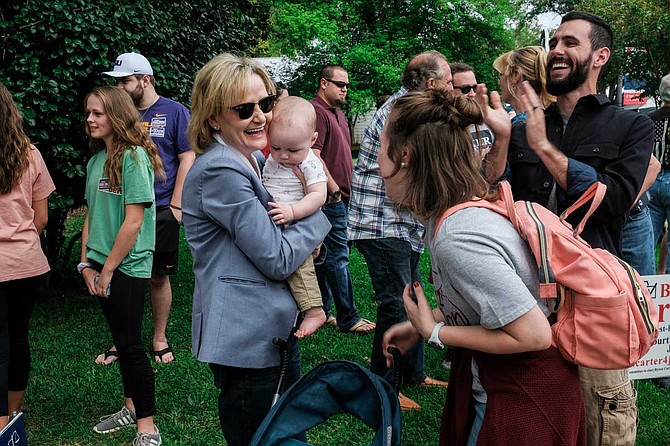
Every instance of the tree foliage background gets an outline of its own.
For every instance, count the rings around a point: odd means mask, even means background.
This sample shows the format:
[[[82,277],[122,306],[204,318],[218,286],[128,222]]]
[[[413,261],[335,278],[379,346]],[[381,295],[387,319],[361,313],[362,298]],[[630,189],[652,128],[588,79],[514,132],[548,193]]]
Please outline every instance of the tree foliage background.
[[[64,240],[62,235],[63,223],[68,210],[82,202],[85,167],[89,154],[84,127],[83,98],[95,85],[112,82],[99,74],[111,68],[116,57],[123,52],[136,51],[147,55],[155,71],[158,93],[188,104],[193,74],[214,55],[224,51],[244,53],[257,38],[263,35],[264,24],[267,20],[267,8],[261,8],[256,2],[229,0],[119,0],[103,2],[93,2],[86,0],[5,0],[0,5],[0,79],[9,89],[23,114],[27,133],[43,154],[58,191],[50,197],[51,214],[46,233],[47,254],[53,266],[57,266]]]
[[[612,25],[615,36],[615,48],[604,80],[607,85],[616,85],[618,76],[625,74],[631,79],[637,80],[645,83],[644,89],[646,96],[655,96],[658,105],[659,101],[657,90],[661,78],[670,72],[670,0],[585,0],[578,5],[582,9],[599,15]]]
[[[497,78],[492,75],[491,63],[500,54],[514,48],[514,31],[511,25],[517,10],[509,0],[461,0],[448,2],[444,0],[354,0],[343,2],[328,0],[290,0],[274,1],[271,9],[268,39],[260,43],[260,48],[274,55],[285,55],[301,62],[289,86],[291,93],[309,97],[316,92],[319,68],[328,63],[342,64],[348,71],[351,84],[346,111],[350,119],[369,110],[379,95],[395,93],[400,85],[399,80],[405,65],[413,55],[430,49],[437,50],[446,55],[448,60],[466,62],[475,68],[478,78],[490,85],[497,85]]]
[[[13,94],[25,118],[27,132],[43,153],[58,190],[50,199],[51,215],[47,232],[47,254],[57,268],[63,245],[62,227],[67,211],[82,203],[85,165],[89,155],[84,129],[83,98],[94,85],[111,82],[99,74],[111,68],[116,55],[134,50],[146,54],[155,70],[158,92],[188,105],[193,75],[213,55],[226,51],[249,56],[283,56],[297,61],[297,68],[289,74],[291,93],[310,98],[316,91],[319,70],[325,63],[338,63],[348,68],[351,86],[345,110],[351,121],[371,108],[379,95],[396,92],[404,65],[414,54],[431,49],[443,52],[450,61],[462,61],[474,66],[479,80],[497,89],[497,77],[490,66],[497,56],[516,47],[538,43],[535,17],[542,12],[553,11],[562,13],[575,8],[591,11],[611,22],[615,32],[615,51],[604,83],[615,85],[619,73],[629,73],[632,78],[647,82],[648,93],[655,93],[660,77],[670,71],[670,0],[245,0],[114,0],[103,3],[84,0],[4,0],[0,5],[0,79]],[[624,52],[626,45],[641,51]]]
[[[556,12],[562,14],[574,9],[587,11],[600,16],[611,25],[614,35],[614,50],[606,71],[601,80],[601,89],[609,85],[612,99],[615,95],[619,76],[626,75],[631,79],[642,82],[645,95],[655,97],[657,105],[659,101],[657,89],[661,78],[670,72],[670,0],[528,0],[526,4],[527,18],[531,18],[545,12]]]

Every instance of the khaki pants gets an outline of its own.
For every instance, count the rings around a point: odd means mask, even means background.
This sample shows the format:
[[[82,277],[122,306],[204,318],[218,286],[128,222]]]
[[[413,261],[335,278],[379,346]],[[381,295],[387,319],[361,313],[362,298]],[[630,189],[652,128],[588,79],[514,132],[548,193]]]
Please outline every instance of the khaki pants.
[[[300,311],[303,312],[311,308],[323,306],[321,294],[314,268],[313,259],[311,254],[304,263],[293,273],[289,276],[287,280],[291,291]]]
[[[637,393],[628,377],[628,369],[618,370],[601,370],[579,367],[579,371],[587,421],[587,446],[634,446],[636,437],[637,421],[637,408],[636,403]]]

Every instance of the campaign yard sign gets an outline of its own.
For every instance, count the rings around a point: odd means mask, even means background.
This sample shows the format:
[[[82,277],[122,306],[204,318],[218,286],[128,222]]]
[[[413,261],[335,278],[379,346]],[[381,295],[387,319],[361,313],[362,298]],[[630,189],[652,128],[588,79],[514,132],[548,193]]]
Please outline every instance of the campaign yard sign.
[[[9,423],[0,433],[0,446],[28,446],[27,436],[26,434],[24,414],[21,412],[12,419]]]
[[[641,276],[648,288],[653,299],[653,303],[657,305],[659,317],[659,336],[648,353],[629,369],[629,375],[631,379],[644,379],[670,376],[670,275],[653,275],[651,276]]]

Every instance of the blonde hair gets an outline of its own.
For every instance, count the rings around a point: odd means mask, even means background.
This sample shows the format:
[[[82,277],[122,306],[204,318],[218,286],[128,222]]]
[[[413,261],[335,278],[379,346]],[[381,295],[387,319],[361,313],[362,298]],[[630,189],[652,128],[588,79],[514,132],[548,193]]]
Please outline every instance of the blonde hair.
[[[546,89],[547,74],[546,72],[547,54],[543,47],[539,46],[527,46],[506,53],[500,56],[494,61],[493,66],[500,74],[507,76],[507,86],[510,93],[517,100],[519,99],[516,95],[510,81],[514,74],[519,74],[521,81],[527,80],[540,97],[545,108],[550,104],[556,101],[556,97],[548,93]]]
[[[3,83],[0,83],[0,194],[6,194],[10,192],[18,185],[29,166],[30,148],[30,142],[22,127],[22,118],[10,93]]]
[[[89,97],[93,95],[101,101],[104,111],[107,115],[111,124],[113,137],[111,147],[107,147],[107,160],[104,167],[105,174],[109,180],[110,187],[117,187],[121,185],[122,173],[123,155],[126,149],[132,150],[131,156],[136,160],[135,147],[139,146],[144,148],[148,155],[156,177],[164,179],[165,175],[162,162],[156,146],[150,138],[147,131],[140,122],[138,112],[134,105],[130,96],[123,90],[110,86],[95,87],[84,99],[84,107],[86,108]],[[104,140],[91,138],[90,130],[86,124],[86,132],[89,137],[89,145],[95,152],[106,149]]]
[[[191,97],[191,114],[188,126],[188,133],[193,150],[199,154],[204,152],[214,139],[214,131],[208,122],[209,118],[221,116],[225,110],[238,104],[247,94],[249,89],[251,75],[256,74],[261,78],[269,94],[274,95],[276,91],[274,83],[261,64],[249,58],[235,56],[226,52],[215,57],[201,68],[196,75]]]
[[[289,96],[277,102],[273,110],[273,118],[270,127],[270,133],[275,128],[281,127],[294,129],[295,132],[301,131],[310,132],[310,138],[316,129],[316,113],[314,107],[309,101],[297,96]]]
[[[440,89],[435,89],[424,92],[410,93],[397,100],[385,129],[389,142],[387,154],[394,165],[393,177],[402,167],[406,173],[405,182],[411,186],[406,188],[403,203],[416,215],[432,220],[439,218],[448,208],[476,197],[489,198],[488,184],[481,173],[481,161],[473,147],[472,137],[468,128],[471,124],[482,124],[482,112],[476,102],[462,95],[454,96],[452,92]],[[401,162],[406,155],[408,161],[404,167]]]

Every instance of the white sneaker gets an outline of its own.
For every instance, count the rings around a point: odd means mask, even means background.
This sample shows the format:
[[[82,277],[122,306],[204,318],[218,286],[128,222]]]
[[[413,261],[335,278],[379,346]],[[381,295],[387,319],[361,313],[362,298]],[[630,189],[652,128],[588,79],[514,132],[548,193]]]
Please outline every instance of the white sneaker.
[[[116,431],[124,427],[136,425],[136,414],[124,406],[121,410],[113,414],[105,416],[100,418],[100,422],[93,429],[96,433],[107,434]]]
[[[160,446],[162,443],[161,435],[156,427],[156,432],[151,434],[149,433],[138,432],[136,437],[132,445],[133,446]]]

